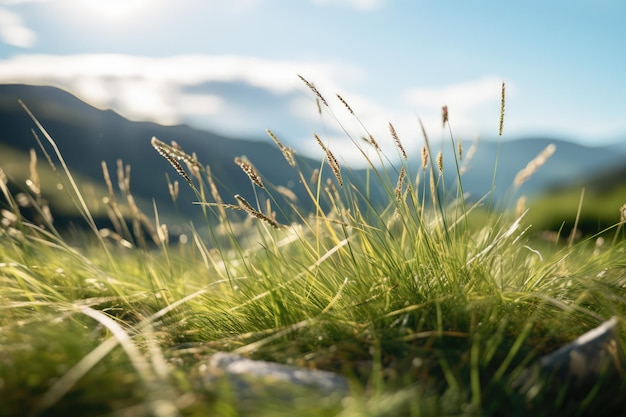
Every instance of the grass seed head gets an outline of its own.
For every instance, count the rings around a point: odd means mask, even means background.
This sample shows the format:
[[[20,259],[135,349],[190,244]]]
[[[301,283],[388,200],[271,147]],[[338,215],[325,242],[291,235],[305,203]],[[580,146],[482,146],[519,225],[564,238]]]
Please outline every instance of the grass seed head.
[[[214,180],[210,166],[207,165],[206,171],[207,175],[207,182],[208,182],[212,197],[217,205],[218,209],[220,213],[221,219],[226,219],[226,214],[223,200]]]
[[[388,126],[393,139],[396,146],[400,152],[405,161],[408,161],[408,156],[401,142],[400,141],[396,131],[392,123],[388,123]]]
[[[251,216],[263,221],[267,223],[271,226],[277,229],[283,228],[284,226],[280,224],[276,221],[263,213],[255,209],[245,198],[238,194],[234,196],[237,200],[241,209],[246,212]]]
[[[505,83],[503,80],[501,90],[501,105],[500,109],[499,128],[499,136],[502,136],[503,130],[504,119],[505,107]]]
[[[234,161],[246,174],[254,184],[261,188],[265,188],[264,184],[260,176],[255,168],[247,159],[240,157],[234,157]]]
[[[172,182],[168,182],[168,187],[169,193],[172,199],[172,201],[176,201],[179,193],[179,182],[177,181]]]
[[[294,157],[294,152],[292,148],[284,146],[282,143],[275,135],[270,129],[266,129],[266,132],[272,139],[278,147],[283,155],[285,159],[291,167],[295,167],[296,165]]]
[[[428,164],[428,150],[426,146],[423,146],[421,152],[422,168],[425,170],[427,168]]]
[[[280,185],[279,185],[275,187],[276,191],[288,199],[293,202],[297,202],[298,199],[296,194],[290,189],[287,187]]]
[[[352,115],[355,115],[354,111],[352,109],[349,104],[345,101],[341,95],[337,94],[336,95],[337,97],[340,101],[348,110]]]
[[[343,187],[343,183],[340,166],[337,160],[330,150],[325,146],[317,134],[314,134],[314,137],[319,145],[325,153],[332,171],[336,178],[339,184]]]
[[[153,136],[151,140],[151,144],[156,151],[163,157],[165,158],[181,177],[183,177],[192,189],[197,192],[197,190],[192,181],[178,161],[182,159],[189,164],[197,166],[198,162],[194,160],[192,156],[186,154],[176,147],[168,145]],[[120,182],[120,188],[122,191],[127,187]],[[119,174],[124,172],[120,171],[118,163],[118,178],[121,178]]]
[[[372,134],[369,134],[368,137],[367,141],[378,151],[380,151],[380,147],[378,143],[375,139]]]
[[[406,175],[406,171],[404,166],[402,166],[399,174],[396,186],[394,190],[394,193],[398,202],[402,202],[403,196],[403,185]]]
[[[37,155],[34,149],[30,149],[29,173],[29,177],[27,181],[27,185],[39,199],[41,196],[40,178],[37,169]]]
[[[434,176],[434,170],[430,169],[430,179],[429,183],[431,196],[433,204],[433,206],[435,206],[437,202],[436,186]]]
[[[298,76],[305,84],[317,97],[326,107],[329,107],[328,103],[315,86],[307,80],[306,80],[303,76],[299,75]],[[321,107],[319,110],[321,114]]]
[[[312,186],[316,184],[319,178],[319,174],[320,172],[318,168],[316,168],[312,171],[311,176],[309,183]]]
[[[531,177],[552,155],[556,151],[556,147],[554,144],[550,144],[545,148],[532,160],[526,165],[526,167],[518,172],[514,180],[515,187],[519,187]]]

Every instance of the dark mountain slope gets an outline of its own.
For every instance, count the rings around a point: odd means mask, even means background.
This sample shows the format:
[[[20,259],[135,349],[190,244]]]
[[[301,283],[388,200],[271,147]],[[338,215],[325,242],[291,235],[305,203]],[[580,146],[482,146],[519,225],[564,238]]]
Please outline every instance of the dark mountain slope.
[[[133,193],[142,202],[144,211],[152,212],[151,200],[156,199],[161,215],[168,220],[175,217],[180,221],[203,220],[200,207],[191,203],[198,199],[167,162],[151,148],[150,140],[153,135],[167,143],[174,139],[187,153],[195,152],[202,163],[210,166],[225,201],[234,204],[233,194],[240,194],[252,201],[254,197],[249,179],[233,161],[236,156],[246,155],[259,171],[266,183],[292,187],[304,209],[310,209],[309,198],[299,184],[297,172],[287,164],[282,154],[270,140],[241,140],[228,138],[186,126],[163,126],[152,123],[129,121],[113,111],[97,109],[62,90],[53,87],[18,85],[0,85],[0,145],[26,153],[31,148],[39,148],[31,132],[36,126],[17,101],[24,102],[54,139],[73,173],[96,184],[103,184],[101,162],[106,160],[115,184],[116,160],[121,159],[132,167],[131,186]],[[462,178],[464,191],[476,200],[491,191],[494,166],[498,164],[493,197],[504,207],[514,203],[519,195],[536,196],[549,189],[574,183],[626,166],[626,153],[621,146],[599,147],[588,147],[565,141],[546,138],[511,140],[503,138],[499,149],[495,141],[482,141]],[[556,153],[517,191],[512,186],[515,175],[549,143],[556,143]],[[446,185],[452,197],[456,176],[449,142],[443,144]],[[171,201],[167,187],[166,175],[181,183],[181,193],[176,206]],[[307,179],[319,161],[298,156],[299,165]],[[345,166],[342,173],[358,183],[364,183],[364,172],[359,170],[350,172]],[[6,156],[0,153],[0,166],[15,165],[15,159],[5,151]],[[420,168],[419,154],[410,158],[410,169],[414,175]],[[384,203],[382,190],[378,186],[372,194],[372,199]],[[470,146],[469,141],[464,141],[466,156]],[[441,145],[433,144],[433,153],[439,151]]]
[[[25,151],[38,146],[31,132],[35,125],[18,103],[18,98],[24,102],[56,142],[71,171],[103,183],[101,161],[106,161],[113,177],[118,158],[132,167],[131,188],[136,196],[148,202],[154,197],[165,214],[174,210],[167,188],[166,173],[173,179],[181,180],[181,195],[177,210],[186,218],[196,219],[201,211],[198,206],[190,204],[197,199],[189,188],[163,158],[151,148],[150,139],[155,136],[167,143],[174,139],[187,153],[196,152],[201,163],[210,165],[215,178],[219,181],[224,199],[233,202],[232,195],[238,193],[252,200],[250,181],[240,168],[233,163],[234,157],[245,155],[250,159],[268,183],[285,186],[296,184],[298,180],[295,170],[287,164],[283,156],[273,143],[230,139],[184,126],[163,126],[151,123],[129,121],[110,110],[102,111],[90,106],[64,91],[51,87],[41,87],[18,85],[1,85],[0,90],[0,143]],[[298,158],[304,172],[310,172],[309,167],[316,167],[319,163],[305,158]],[[294,192],[299,195],[301,201],[306,201],[306,197],[297,186]],[[0,154],[0,165],[5,162]]]

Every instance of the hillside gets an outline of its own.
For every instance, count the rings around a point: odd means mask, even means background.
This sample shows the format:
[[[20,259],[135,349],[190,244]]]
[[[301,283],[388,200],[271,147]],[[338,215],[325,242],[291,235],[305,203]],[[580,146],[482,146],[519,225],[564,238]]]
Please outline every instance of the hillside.
[[[152,213],[152,200],[157,201],[161,217],[169,222],[187,223],[191,220],[203,220],[202,209],[191,203],[197,199],[192,191],[182,183],[179,200],[174,204],[169,196],[166,175],[173,180],[182,180],[163,158],[151,148],[150,139],[155,136],[167,143],[174,139],[188,153],[195,152],[202,163],[210,166],[225,202],[234,203],[233,194],[240,194],[253,202],[255,198],[249,179],[233,161],[235,157],[245,155],[253,162],[267,184],[290,188],[298,197],[299,203],[311,201],[298,186],[299,178],[270,139],[260,140],[246,140],[223,137],[210,132],[183,126],[163,126],[152,123],[130,121],[111,110],[100,110],[59,89],[53,87],[0,84],[0,164],[7,172],[15,187],[23,183],[28,174],[27,151],[38,146],[31,131],[35,126],[17,100],[23,101],[55,140],[71,171],[92,189],[95,201],[104,188],[101,161],[106,161],[115,183],[115,171],[118,158],[131,167],[131,190],[144,211]],[[520,194],[535,198],[548,190],[582,183],[586,180],[623,167],[626,160],[626,149],[622,146],[590,147],[551,138],[532,138],[512,140],[503,137],[499,147],[496,141],[482,140],[469,163],[463,177],[463,189],[475,201],[491,190],[494,167],[498,162],[493,195],[502,208],[514,204]],[[512,188],[514,176],[549,143],[556,143],[556,152],[538,172],[518,190]],[[450,146],[447,141],[443,146],[433,143],[433,153],[443,147],[447,190],[455,189],[456,179]],[[321,162],[298,155],[299,166],[307,178]],[[364,183],[365,171],[346,171],[345,175],[351,175],[355,183]],[[414,164],[409,168],[417,173],[420,158],[416,155],[408,160]],[[39,151],[40,169],[44,169],[45,160]],[[464,140],[466,159],[471,144]],[[372,194],[374,201],[382,190],[376,188]],[[49,171],[44,171],[44,176],[54,175]]]
[[[201,162],[210,166],[224,199],[228,204],[234,194],[240,194],[250,199],[254,197],[249,179],[233,161],[236,156],[246,155],[261,173],[268,184],[287,186],[295,184],[298,180],[296,173],[287,163],[273,143],[226,138],[204,131],[195,130],[186,126],[161,126],[153,123],[133,122],[125,119],[111,110],[99,110],[83,102],[66,92],[52,87],[39,87],[19,85],[2,85],[0,91],[0,145],[15,152],[27,152],[31,147],[40,150],[31,132],[35,125],[18,103],[18,98],[24,102],[54,139],[72,172],[95,183],[104,184],[100,161],[106,161],[115,184],[115,171],[118,158],[131,167],[131,190],[143,203],[142,209],[152,213],[151,200],[155,199],[163,216],[186,221],[200,218],[202,210],[191,202],[197,200],[188,186],[181,184],[179,201],[174,207],[167,187],[166,172],[173,181],[180,179],[168,162],[154,151],[150,144],[151,137],[155,136],[167,143],[174,139],[188,153],[196,152]],[[317,166],[317,162],[304,158],[298,158],[304,172],[310,172],[309,166]],[[21,184],[28,172],[28,166],[22,166],[21,174],[8,172]],[[6,151],[0,155],[0,166],[10,165],[14,158],[8,158],[10,152]],[[41,155],[39,160],[46,163]],[[301,192],[295,188],[296,195]]]

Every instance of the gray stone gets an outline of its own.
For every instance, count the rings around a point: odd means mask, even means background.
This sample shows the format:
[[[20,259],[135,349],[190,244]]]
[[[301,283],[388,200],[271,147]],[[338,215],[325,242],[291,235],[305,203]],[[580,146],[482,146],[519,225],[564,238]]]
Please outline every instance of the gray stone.
[[[617,318],[613,317],[596,328],[582,335],[572,342],[552,353],[543,357],[524,371],[514,384],[517,390],[531,400],[540,395],[551,394],[562,388],[567,387],[571,395],[583,395],[591,390],[596,383],[619,378],[623,372],[625,357],[617,336]]]
[[[290,402],[299,397],[305,396],[339,400],[347,395],[349,391],[348,380],[341,375],[326,371],[315,370],[265,361],[254,360],[235,354],[222,352],[214,354],[207,362],[204,374],[205,383],[216,386],[225,380],[234,394],[240,399],[247,399],[272,396],[274,400]]]

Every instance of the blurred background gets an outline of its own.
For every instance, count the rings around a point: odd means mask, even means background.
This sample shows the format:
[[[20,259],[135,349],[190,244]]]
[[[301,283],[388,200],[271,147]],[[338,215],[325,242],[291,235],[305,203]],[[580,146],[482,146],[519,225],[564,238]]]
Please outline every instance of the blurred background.
[[[275,184],[294,189],[298,178],[291,173],[265,132],[268,127],[312,169],[323,154],[311,135],[316,131],[341,161],[357,170],[364,167],[364,160],[351,141],[371,133],[394,162],[399,162],[387,124],[392,122],[417,171],[421,163],[418,155],[424,143],[418,119],[423,121],[435,151],[442,149],[451,179],[455,177],[448,127],[442,127],[441,107],[447,105],[451,131],[467,150],[475,143],[478,149],[464,176],[464,190],[477,200],[490,190],[497,154],[498,168],[494,194],[507,208],[523,195],[542,208],[534,222],[541,228],[558,229],[576,213],[583,187],[585,191],[583,210],[589,233],[619,221],[619,207],[626,202],[626,56],[624,52],[626,3],[615,0],[565,0],[506,3],[496,1],[320,0],[0,0],[0,163],[14,187],[22,187],[28,175],[28,150],[38,146],[30,130],[35,126],[17,100],[22,99],[58,143],[72,170],[97,188],[102,179],[101,160],[114,168],[119,157],[132,166],[134,192],[149,205],[152,197],[168,201],[166,173],[177,176],[148,145],[152,134],[167,142],[173,139],[213,168],[227,195],[251,187],[231,159],[244,154]],[[555,154],[521,188],[511,187],[516,173],[550,143],[556,144]],[[297,75],[313,82],[332,108],[319,115],[316,98]],[[503,137],[498,136],[502,82],[506,82],[506,108]],[[340,94],[357,114],[357,121],[334,95]],[[191,206],[192,194],[176,207]]]

